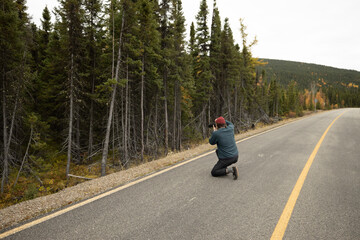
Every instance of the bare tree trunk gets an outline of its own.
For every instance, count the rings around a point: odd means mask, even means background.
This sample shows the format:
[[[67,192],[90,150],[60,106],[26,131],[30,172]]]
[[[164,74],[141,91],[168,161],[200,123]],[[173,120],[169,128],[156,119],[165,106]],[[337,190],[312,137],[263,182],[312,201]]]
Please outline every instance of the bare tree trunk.
[[[141,110],[141,162],[143,162],[144,158],[144,87],[145,63],[145,57],[143,54],[142,61],[142,68],[141,85],[141,102],[140,106]]]
[[[164,146],[165,144],[164,155],[167,156],[168,154],[168,130],[169,126],[168,119],[167,99],[167,69],[165,66],[164,79],[163,77],[164,85],[164,113],[165,121],[164,138]]]
[[[128,106],[127,129],[127,141],[128,163],[130,160],[130,153],[132,148],[133,150],[133,145],[135,144],[132,144],[134,142],[135,138],[134,136],[131,136],[131,113],[132,115],[131,108],[131,102],[132,104],[131,97],[131,87],[129,84],[128,95]],[[132,138],[132,143],[130,141]]]
[[[123,142],[124,148],[124,162],[125,167],[127,167],[128,159],[128,137],[130,132],[128,132],[128,116],[129,100],[128,102],[129,96],[129,82],[128,84],[129,78],[128,65],[127,63],[126,79],[127,79],[126,83],[125,96],[125,114],[124,133],[124,144]]]
[[[33,128],[31,125],[31,130],[28,144],[26,150],[26,151],[23,158],[20,168],[13,186],[14,187],[16,186],[18,179],[23,167],[25,161],[28,155],[28,152],[30,147],[33,134]]]
[[[177,150],[180,151],[181,151],[181,147],[182,141],[181,143],[182,135],[182,129],[181,124],[182,126],[181,117],[181,109],[179,110],[178,125],[178,145]]]
[[[229,89],[231,87],[227,87],[227,97],[228,105],[227,103],[228,107],[228,117],[231,122],[233,122],[232,118],[231,107],[231,97]]]
[[[115,19],[114,15],[115,17],[114,10],[114,4],[112,4],[112,24],[113,28],[112,35],[112,79],[114,78],[115,62]]]
[[[222,108],[221,97],[222,93],[221,95],[220,85],[219,87],[217,82],[216,91],[215,89],[216,93],[217,97],[216,96],[215,105],[215,111],[216,117],[220,116],[222,113]]]
[[[112,79],[114,79],[115,61],[115,27],[114,6],[112,6],[112,22],[113,26],[112,37]],[[114,148],[115,150],[114,133],[115,132],[114,125],[114,118],[113,121],[113,135],[112,133],[113,138],[112,145],[113,152],[112,157],[113,164],[115,163]],[[120,151],[120,147],[119,145],[119,149]],[[121,47],[120,45],[119,47]]]
[[[68,140],[67,162],[66,171],[66,177],[68,181],[69,177],[68,175],[70,171],[71,152],[72,150],[72,140],[73,120],[73,91],[74,85],[73,81],[74,75],[74,57],[72,53],[71,58],[71,63],[70,82],[70,108],[69,121]]]
[[[181,141],[181,94],[178,80],[175,80],[174,93],[174,108],[173,135],[173,150],[177,150],[180,151]]]
[[[207,121],[206,120],[206,111],[205,111],[207,107],[205,103],[204,105],[204,109],[201,114],[202,115],[201,118],[201,124],[203,139],[207,138],[206,137],[206,134],[207,130],[206,125],[205,127]]]
[[[93,130],[94,112],[94,103],[93,99],[91,99],[90,108],[90,121],[89,132],[89,136],[88,151],[89,161],[93,160],[92,159],[93,143]],[[92,95],[94,92],[94,88],[95,82],[94,84],[94,79],[93,77],[92,86]]]
[[[136,128],[134,127],[132,128],[133,132],[133,148],[135,149],[133,149],[135,153],[138,153],[138,135],[136,133]],[[133,106],[131,118],[132,118],[132,122],[134,126],[135,123],[135,111],[134,106]],[[129,122],[131,122],[130,120]]]
[[[239,125],[239,129],[241,130],[242,117],[243,109],[242,110],[243,106],[243,101],[244,97],[243,94],[242,94],[240,102],[240,109],[239,120],[240,124]]]
[[[155,107],[155,113],[154,128],[155,134],[154,132],[155,136],[155,159],[157,159],[158,149],[158,131],[157,133],[158,129],[158,93],[156,94]]]
[[[177,80],[175,80],[174,93],[174,102],[173,119],[173,136],[172,147],[172,151],[175,151],[176,147],[176,140],[177,132],[176,130],[177,126],[176,121],[177,123]]]
[[[12,136],[15,122],[15,118],[17,109],[18,99],[19,93],[19,89],[18,89],[16,94],[16,98],[13,112],[12,117],[9,133],[9,137],[8,135],[6,144],[4,141],[4,146],[6,146],[6,151],[4,151],[4,154],[6,154],[6,157],[4,156],[4,171],[5,169],[5,162],[6,164],[6,173],[4,183],[5,185],[8,181],[8,162],[9,158],[10,146],[12,140]],[[4,104],[5,102],[6,98],[4,96]],[[6,123],[6,118],[4,119],[5,123]],[[4,105],[4,110],[6,106],[7,105]],[[4,117],[5,115],[5,110],[4,112]],[[4,130],[7,131],[7,129]],[[6,135],[7,137],[7,132]],[[5,132],[4,133],[5,135]],[[6,158],[6,161],[5,159]]]
[[[235,88],[234,99],[234,121],[238,122],[237,121],[237,111],[238,95],[238,91],[237,93],[238,89],[236,84]]]
[[[121,131],[120,133],[119,121],[118,119],[117,124],[118,142],[118,151],[119,162],[120,166],[122,166],[125,160],[123,159],[125,159],[123,155],[124,155],[125,137],[125,119],[126,117],[124,113],[125,111],[124,100],[124,96],[126,100],[126,95],[124,94],[124,90],[122,87],[121,94]],[[121,135],[122,145],[120,142],[120,137]],[[122,158],[123,162],[121,160]]]
[[[181,124],[181,92],[179,84],[179,82],[177,82],[177,115],[177,132],[178,130],[177,137],[177,150],[180,151],[181,151],[181,140],[182,136],[181,135],[182,131]]]
[[[149,113],[150,111],[149,117],[148,115],[147,126],[146,137],[145,152],[149,154],[148,155],[152,154],[150,152],[150,139],[149,135],[151,135],[151,128],[153,128],[152,124],[151,126],[150,124],[152,117],[153,110],[151,106]]]
[[[212,122],[211,117],[211,106],[210,99],[209,97],[208,104],[208,116],[207,117],[208,121],[204,123],[207,125],[208,125]]]
[[[109,143],[110,135],[111,124],[112,122],[114,109],[117,84],[114,84],[112,94],[108,119],[106,133],[101,163],[101,176],[105,176],[106,174],[106,164],[107,160]],[[117,81],[118,83],[121,58],[121,53],[122,37],[124,25],[124,17],[125,13],[123,9],[122,24],[122,25],[120,33],[119,45],[117,63],[115,77],[116,83]]]
[[[118,121],[117,117],[118,113],[117,114],[118,110],[116,107],[115,107],[112,121],[112,135],[111,133],[112,137],[112,162],[114,166],[115,164],[115,150],[114,152],[115,148],[115,120],[116,122]],[[116,99],[114,104],[115,105],[116,105]],[[118,123],[117,124],[118,126]]]
[[[90,99],[90,114],[89,112],[90,117],[89,130],[88,150],[88,154],[89,158],[88,160],[90,161],[92,160],[93,142],[93,132],[94,112],[94,101],[92,97]],[[89,51],[92,53],[92,57],[93,63],[91,75],[92,75],[91,81],[92,79],[91,93],[93,96],[95,89],[95,75],[96,61],[95,57],[96,57],[95,51],[93,48],[92,51]],[[91,20],[90,19],[91,27],[94,27],[94,22],[93,13],[90,14]],[[90,41],[95,41],[94,33],[92,32],[91,34]]]
[[[33,175],[37,180],[40,184],[42,187],[43,185],[43,183],[40,178],[36,173],[37,172],[35,172],[31,169],[30,165],[27,165],[27,167],[31,174],[33,174]]]
[[[4,185],[7,183],[8,179],[8,154],[7,141],[8,141],[7,137],[7,133],[6,114],[6,107],[5,88],[5,80],[3,80],[3,92],[2,90],[3,98],[3,105],[2,103],[3,111],[3,145],[4,149],[3,164],[3,169],[1,185],[1,194],[5,193],[4,192]]]
[[[13,112],[12,117],[10,128],[8,140],[6,147],[7,145],[7,153],[11,152],[10,151],[10,145],[12,140],[12,136],[15,122],[15,118],[17,109],[18,100],[19,92],[19,88],[18,91],[16,95],[16,98]]]
[[[79,104],[77,104],[75,108],[76,110],[76,143],[76,158],[75,156],[76,162],[81,164],[82,162],[80,151],[81,151],[80,138],[80,115]]]
[[[15,121],[15,116],[16,116],[18,100],[19,96],[20,88],[17,89],[15,100],[14,108],[11,120],[11,123],[9,133],[9,137],[7,134],[6,113],[6,109],[5,84],[5,78],[3,81],[3,125],[4,131],[3,135],[4,145],[4,154],[3,161],[4,161],[2,178],[1,187],[1,193],[3,193],[4,189],[4,185],[8,183],[9,167],[9,162],[8,164],[9,159],[10,145],[11,145],[12,137]]]

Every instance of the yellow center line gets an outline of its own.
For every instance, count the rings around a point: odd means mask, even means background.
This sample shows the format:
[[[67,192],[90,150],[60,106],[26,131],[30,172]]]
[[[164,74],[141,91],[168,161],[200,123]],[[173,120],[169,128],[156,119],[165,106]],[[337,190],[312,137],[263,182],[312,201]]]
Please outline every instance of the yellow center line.
[[[0,234],[0,239],[4,238],[31,227],[61,215],[80,207],[95,201],[132,186],[138,183],[145,181],[149,179],[176,168],[211,154],[215,152],[215,150],[210,151],[196,157],[185,161],[165,169],[159,171],[121,186],[114,189],[101,194],[97,196],[83,201],[70,206],[64,209],[55,212],[43,217],[20,226],[9,230]],[[285,126],[295,122],[291,122],[268,130],[251,136],[247,137],[236,142],[238,144],[242,142],[277,129]]]
[[[0,239],[7,237],[16,233],[24,230],[51,219],[66,213],[70,211],[100,199],[127,188],[144,181],[181,166],[211,154],[215,152],[215,149],[198,156],[180,163],[165,169],[159,171],[121,186],[114,189],[106,192],[99,195],[83,201],[70,206],[64,209],[55,212],[48,215],[15,228],[9,230],[0,234]],[[266,133],[274,130],[284,126],[290,124],[290,123],[284,125],[253,135],[240,140],[236,142],[237,144],[247,140]]]
[[[341,117],[345,112],[343,112],[337,117],[336,117],[328,127],[316,145],[306,164],[301,173],[298,179],[288,200],[282,213],[273,233],[271,237],[271,240],[273,240],[282,239],[285,232],[292,213],[300,192],[301,190],[310,168],[319,149],[325,137],[330,129],[337,119]]]

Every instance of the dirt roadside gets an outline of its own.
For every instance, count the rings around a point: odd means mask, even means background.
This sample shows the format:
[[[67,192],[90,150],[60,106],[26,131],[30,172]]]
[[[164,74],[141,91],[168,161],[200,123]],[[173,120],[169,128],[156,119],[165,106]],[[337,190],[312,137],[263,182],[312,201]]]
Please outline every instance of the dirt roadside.
[[[41,215],[66,206],[109,190],[118,186],[123,185],[136,179],[163,169],[180,162],[190,159],[208,151],[215,149],[217,147],[207,144],[203,144],[194,148],[176,153],[170,153],[167,157],[150,162],[122,171],[111,174],[107,176],[88,181],[66,189],[54,194],[41,197],[20,203],[0,210],[0,230],[11,227],[26,220],[37,217]],[[238,134],[235,137],[236,141],[243,139],[289,123],[295,121],[305,118],[314,114],[312,113],[299,118],[288,119],[266,126]],[[322,112],[320,110],[317,114]]]

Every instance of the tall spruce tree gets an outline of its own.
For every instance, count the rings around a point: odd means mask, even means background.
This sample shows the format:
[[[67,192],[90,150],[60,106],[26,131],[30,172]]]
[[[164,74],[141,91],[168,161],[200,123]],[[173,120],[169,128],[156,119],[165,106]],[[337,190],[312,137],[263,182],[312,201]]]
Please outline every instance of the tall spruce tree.
[[[51,18],[50,13],[47,7],[45,7],[42,14],[41,24],[40,28],[33,31],[33,37],[36,42],[37,46],[33,51],[33,57],[32,61],[34,62],[32,68],[32,72],[36,72],[36,75],[30,87],[29,86],[29,91],[31,94],[31,98],[33,98],[32,111],[39,114],[42,118],[46,120],[45,115],[49,113],[47,109],[44,108],[47,104],[45,100],[47,98],[46,93],[48,89],[49,76],[44,73],[47,72],[46,60],[48,60],[48,50],[52,28]],[[39,91],[40,88],[44,91]]]
[[[173,42],[173,38],[170,27],[170,21],[169,17],[170,11],[170,0],[162,0],[160,6],[160,23],[161,43],[161,47],[162,63],[160,67],[162,73],[163,83],[163,88],[164,96],[163,94],[164,104],[164,118],[165,122],[164,139],[164,155],[166,156],[168,153],[168,148],[169,142],[168,138],[169,134],[169,128],[168,105],[168,80],[170,73],[169,69],[173,67],[171,60],[173,54],[172,51]]]
[[[188,45],[188,49],[190,57],[192,61],[191,67],[192,69],[192,75],[194,79],[196,76],[195,68],[196,64],[196,60],[198,55],[198,50],[196,46],[196,42],[195,27],[194,22],[192,22],[190,28],[189,37],[190,37]]]
[[[117,88],[119,84],[121,71],[120,72],[122,55],[123,32],[124,30],[125,16],[127,13],[125,9],[126,8],[121,8],[121,27],[120,31],[118,47],[118,51],[116,63],[116,67],[112,72],[116,71],[111,75],[115,77],[114,78],[109,80],[112,82],[112,88],[110,101],[110,105],[106,128],[105,138],[104,143],[101,164],[101,176],[105,176],[106,174],[106,168],[109,148],[110,134],[111,126],[113,121],[113,117],[115,112],[115,104],[116,98]],[[113,67],[115,63],[113,61]],[[113,58],[114,60],[114,55]]]
[[[79,111],[80,107],[78,98],[80,93],[81,81],[80,77],[83,71],[83,58],[84,54],[83,28],[84,16],[83,9],[81,0],[61,0],[58,12],[61,18],[61,22],[59,23],[60,29],[60,38],[64,47],[67,51],[65,52],[66,70],[67,74],[66,85],[67,97],[69,100],[68,112],[69,114],[68,118],[67,151],[67,156],[66,177],[68,178],[70,171],[70,161],[71,163],[74,142],[73,141],[74,135],[76,135],[76,153],[75,157],[77,161],[79,160],[78,156],[79,140],[79,122],[80,118]]]
[[[279,88],[276,79],[272,78],[270,83],[269,90],[269,110],[270,114],[268,114],[272,117],[278,116],[279,100]]]
[[[241,77],[242,94],[244,94],[245,98],[242,102],[248,112],[250,117],[250,121],[255,118],[257,113],[258,107],[256,100],[255,91],[256,86],[255,75],[255,62],[252,56],[251,51],[251,47],[257,43],[256,37],[249,45],[247,42],[247,38],[246,27],[242,19],[240,19],[240,30],[242,38],[242,49],[241,53],[242,57],[241,73],[242,79]]]
[[[125,1],[123,6],[126,13],[124,20],[125,23],[124,28],[124,69],[125,67],[124,78],[126,80],[124,92],[124,106],[123,129],[123,164],[126,168],[131,157],[132,157],[138,154],[137,150],[137,146],[139,139],[137,132],[139,123],[133,119],[135,118],[134,114],[140,112],[136,108],[139,106],[138,101],[138,95],[134,94],[139,85],[137,80],[140,76],[141,72],[140,49],[140,43],[137,37],[139,30],[138,17],[136,13],[137,11],[137,3],[130,1]],[[155,141],[157,141],[157,132],[155,132]],[[155,128],[157,123],[155,121]]]
[[[216,114],[212,117],[223,115],[222,108],[224,104],[224,92],[221,91],[225,88],[221,78],[222,70],[221,64],[222,60],[221,49],[221,22],[220,18],[219,11],[216,5],[216,1],[214,1],[211,27],[210,48],[209,50],[210,54],[210,62],[211,70],[213,77],[214,94],[211,101],[212,105],[216,107],[213,112]]]
[[[205,138],[207,134],[207,130],[206,126],[210,121],[210,105],[209,100],[212,93],[212,81],[213,77],[210,69],[209,52],[210,37],[207,23],[208,17],[208,8],[206,0],[202,0],[200,4],[200,9],[196,17],[197,22],[196,33],[196,42],[197,54],[194,69],[195,75],[196,100],[194,113],[200,117],[200,121],[202,132],[203,138]]]
[[[138,38],[140,42],[141,62],[140,94],[140,141],[141,145],[140,152],[142,162],[144,159],[145,144],[144,140],[145,128],[145,110],[150,110],[145,108],[145,107],[149,108],[151,103],[152,98],[151,93],[156,92],[156,90],[162,86],[157,69],[156,63],[159,59],[160,43],[160,35],[158,30],[158,24],[155,13],[155,6],[153,1],[141,0],[138,3],[138,13],[139,29]],[[155,91],[146,91],[147,86],[153,87]],[[145,97],[147,100],[145,103]]]
[[[189,102],[184,102],[185,107],[182,107],[182,101],[183,97],[186,93],[186,91],[190,92],[192,87],[192,75],[189,67],[191,64],[190,59],[187,55],[185,48],[185,19],[182,7],[182,0],[172,0],[171,17],[173,21],[172,27],[173,31],[173,37],[174,41],[173,45],[174,53],[172,57],[174,62],[173,67],[173,72],[172,77],[174,80],[174,93],[173,128],[173,149],[181,150],[182,128],[182,116],[188,117],[189,112],[185,109],[190,109]]]
[[[192,22],[190,27],[190,31],[189,35],[190,37],[188,47],[189,51],[191,56],[195,58],[197,55],[196,43],[195,32],[195,27],[194,22]]]
[[[233,116],[234,106],[231,105],[238,100],[232,98],[232,96],[237,95],[237,89],[236,85],[239,78],[240,77],[239,70],[240,65],[238,51],[234,44],[233,34],[229,24],[229,19],[225,18],[224,26],[221,35],[220,58],[220,65],[221,73],[219,82],[221,87],[219,92],[222,97],[222,102],[224,109],[227,113],[227,118],[234,122]]]
[[[1,156],[2,160],[1,165],[2,172],[1,189],[1,194],[4,193],[4,188],[8,181],[9,174],[10,148],[11,140],[13,132],[13,120],[11,120],[16,112],[16,103],[18,95],[16,88],[19,82],[18,75],[22,61],[24,47],[21,36],[22,36],[23,30],[15,2],[11,0],[5,0],[1,2],[0,9],[0,72],[1,104],[2,109],[1,113],[2,127],[3,130],[1,134],[2,139],[1,144],[2,152]]]
[[[84,5],[85,9],[84,22],[85,27],[84,32],[84,38],[86,49],[86,63],[84,76],[85,104],[89,117],[84,119],[87,119],[86,124],[81,124],[89,127],[83,131],[88,133],[87,141],[88,140],[87,152],[90,160],[94,149],[94,136],[95,116],[100,117],[96,113],[96,106],[95,87],[100,84],[100,76],[102,71],[101,67],[101,50],[105,44],[103,40],[105,33],[103,29],[104,25],[102,15],[102,0],[85,0]],[[84,111],[82,114],[87,115]]]
[[[43,62],[47,55],[46,51],[50,40],[50,34],[52,30],[51,16],[47,6],[46,6],[43,11],[42,15],[41,24],[41,28],[39,31],[40,35],[39,48],[39,55],[40,63],[43,67]]]

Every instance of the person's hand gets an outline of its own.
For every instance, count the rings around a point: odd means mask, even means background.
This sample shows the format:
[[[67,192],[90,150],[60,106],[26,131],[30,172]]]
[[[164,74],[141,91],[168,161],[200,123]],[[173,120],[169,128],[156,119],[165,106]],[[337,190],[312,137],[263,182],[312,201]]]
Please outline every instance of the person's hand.
[[[214,124],[213,129],[215,132],[217,129]]]

